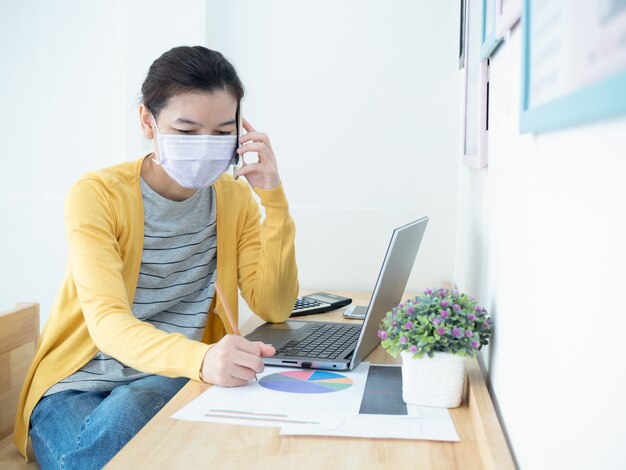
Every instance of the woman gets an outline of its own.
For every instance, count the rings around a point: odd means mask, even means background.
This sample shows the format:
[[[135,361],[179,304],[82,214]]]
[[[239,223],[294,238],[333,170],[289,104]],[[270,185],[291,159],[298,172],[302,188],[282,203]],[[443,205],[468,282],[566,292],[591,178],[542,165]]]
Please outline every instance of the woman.
[[[144,136],[154,141],[155,153],[130,162],[84,175],[72,188],[66,200],[65,219],[69,249],[69,269],[29,370],[20,398],[14,438],[18,449],[25,455],[29,434],[41,468],[101,468],[190,379],[226,386],[241,386],[264,369],[261,357],[274,355],[273,347],[226,333],[233,333],[213,287],[216,279],[236,316],[238,287],[251,309],[267,322],[282,322],[290,315],[298,290],[294,245],[295,227],[289,212],[269,138],[243,120],[247,134],[238,137],[237,116],[244,89],[232,65],[220,53],[197,46],[173,48],[154,61],[142,86],[140,121]],[[240,166],[234,178],[225,171],[247,152],[258,152],[259,162]],[[262,224],[252,191],[257,194],[267,214]]]

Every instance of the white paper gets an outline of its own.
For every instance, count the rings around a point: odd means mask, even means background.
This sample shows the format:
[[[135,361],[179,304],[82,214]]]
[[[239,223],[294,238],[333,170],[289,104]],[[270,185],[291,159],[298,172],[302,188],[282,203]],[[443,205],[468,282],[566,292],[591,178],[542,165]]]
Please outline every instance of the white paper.
[[[266,367],[263,373],[257,375],[259,382],[253,380],[244,386],[229,388],[213,386],[172,416],[176,419],[260,426],[273,426],[298,425],[298,427],[321,426],[327,428],[337,427],[345,416],[358,414],[359,407],[362,399],[370,363],[362,363],[352,372],[286,368],[280,367]],[[353,383],[340,390],[330,390],[326,393],[295,393],[264,388],[261,383],[269,384],[262,379],[278,373],[277,381],[281,377],[286,381],[290,381],[290,377],[284,378],[290,372],[298,374],[315,373],[336,374],[350,379]],[[331,377],[326,380],[330,383],[334,380],[345,381],[345,379],[335,379]],[[312,385],[316,385],[321,382],[311,380]],[[292,382],[294,386],[298,386],[298,382]]]
[[[388,415],[359,415],[347,416],[337,425],[323,423],[315,426],[284,426],[281,431],[281,435],[318,435],[344,437],[414,439],[426,440],[445,441],[455,442],[460,440],[448,410],[444,408],[419,407],[407,405],[408,416]]]

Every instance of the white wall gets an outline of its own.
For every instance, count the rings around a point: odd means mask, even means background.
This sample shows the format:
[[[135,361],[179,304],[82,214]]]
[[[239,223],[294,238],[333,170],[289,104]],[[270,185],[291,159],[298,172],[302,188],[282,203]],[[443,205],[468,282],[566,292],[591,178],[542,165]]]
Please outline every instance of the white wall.
[[[152,60],[175,45],[203,43],[205,34],[205,0],[186,0],[177,2],[176,9],[166,0],[90,2],[80,1],[15,0],[2,2],[0,13],[0,96],[3,111],[0,115],[0,258],[2,264],[0,288],[0,309],[9,308],[17,302],[30,300],[41,302],[41,326],[45,323],[64,273],[67,253],[63,224],[63,200],[72,183],[85,172],[139,157],[148,147],[144,144],[139,128],[136,105],[142,81]]]
[[[420,289],[452,280],[456,223],[458,131],[454,119],[458,110],[457,64],[458,8],[455,0],[437,2],[407,0],[388,2],[358,0],[301,2],[282,0],[226,2],[207,0],[207,47],[221,51],[235,63],[247,90],[244,113],[255,127],[270,134],[297,227],[297,252],[301,286],[313,289],[372,289],[393,228],[427,214],[431,219],[408,289]]]
[[[62,221],[62,201],[71,183],[86,171],[136,158],[147,149],[135,119],[140,86],[151,61],[173,45],[202,43],[224,52],[238,67],[247,89],[246,113],[251,122],[271,136],[298,227],[298,256],[303,287],[368,289],[372,286],[392,227],[427,213],[432,218],[409,288],[418,289],[452,279],[455,249],[458,254],[454,271],[459,287],[476,295],[496,317],[496,332],[491,348],[485,351],[493,388],[517,459],[522,469],[626,468],[626,455],[622,449],[626,416],[620,385],[625,382],[626,320],[622,298],[624,290],[626,189],[622,183],[625,173],[626,118],[618,119],[538,136],[518,135],[520,36],[518,29],[494,55],[491,71],[491,124],[488,169],[477,171],[458,166],[457,1],[322,1],[317,2],[188,0],[176,2],[139,0],[106,2],[15,0],[0,6],[0,211],[1,309],[23,300],[40,300],[44,324],[64,271],[66,252]]]
[[[200,44],[225,52],[239,70],[247,90],[245,113],[255,126],[270,134],[297,225],[297,249],[302,287],[324,289],[372,289],[392,228],[426,214],[432,218],[408,288],[419,289],[453,279],[456,220],[458,131],[453,119],[459,104],[456,81],[457,2],[397,1],[391,7],[382,2],[332,1],[301,2],[240,0],[231,2],[188,0],[176,2],[139,0],[107,2],[16,0],[2,3],[0,18],[0,101],[5,112],[0,114],[0,219],[2,223],[0,258],[3,264],[0,299],[3,309],[23,299],[40,301],[43,326],[63,275],[67,254],[62,219],[62,202],[71,184],[84,172],[135,158],[150,150],[139,130],[136,107],[142,83],[150,63],[170,46]]]
[[[495,318],[495,333],[491,347],[484,355],[490,370],[490,378],[517,461],[522,469],[626,469],[626,454],[622,448],[626,429],[626,407],[623,403],[623,385],[626,381],[625,356],[626,309],[623,301],[626,259],[626,188],[623,183],[626,172],[626,117],[536,136],[519,134],[521,34],[518,27],[496,53],[491,63],[489,155],[488,169],[478,171],[462,168],[460,183],[456,278],[460,288],[472,293],[484,302]]]
[[[4,111],[0,114],[0,200],[2,280],[0,284],[0,299],[4,310],[19,301],[35,300],[42,303],[42,321],[46,318],[63,275],[66,261],[66,246],[63,227],[63,198],[73,181],[86,171],[124,159],[124,62],[124,27],[118,20],[120,1],[111,4],[74,1],[56,4],[42,0],[3,2],[0,17],[0,102]]]

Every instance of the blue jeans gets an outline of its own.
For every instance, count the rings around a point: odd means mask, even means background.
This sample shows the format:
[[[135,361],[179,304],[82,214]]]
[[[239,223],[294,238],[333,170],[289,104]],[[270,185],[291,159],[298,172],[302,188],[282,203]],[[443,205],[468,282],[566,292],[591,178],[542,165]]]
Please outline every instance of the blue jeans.
[[[153,375],[135,381],[127,385],[120,385],[110,392],[84,392],[71,390],[65,391],[42,398],[32,412],[30,433],[35,454],[41,469],[101,469],[187,382],[188,378],[170,378]]]

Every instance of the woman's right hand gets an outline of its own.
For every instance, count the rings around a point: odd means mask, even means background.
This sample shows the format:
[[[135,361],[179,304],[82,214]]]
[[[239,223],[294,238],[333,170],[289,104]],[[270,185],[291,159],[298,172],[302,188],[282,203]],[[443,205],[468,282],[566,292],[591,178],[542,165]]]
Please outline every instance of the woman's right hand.
[[[225,336],[208,350],[204,358],[201,368],[201,377],[204,382],[227,387],[240,386],[255,378],[257,373],[263,372],[264,368],[262,357],[272,357],[275,353],[275,347],[259,342],[251,342],[240,336],[230,334]]]

